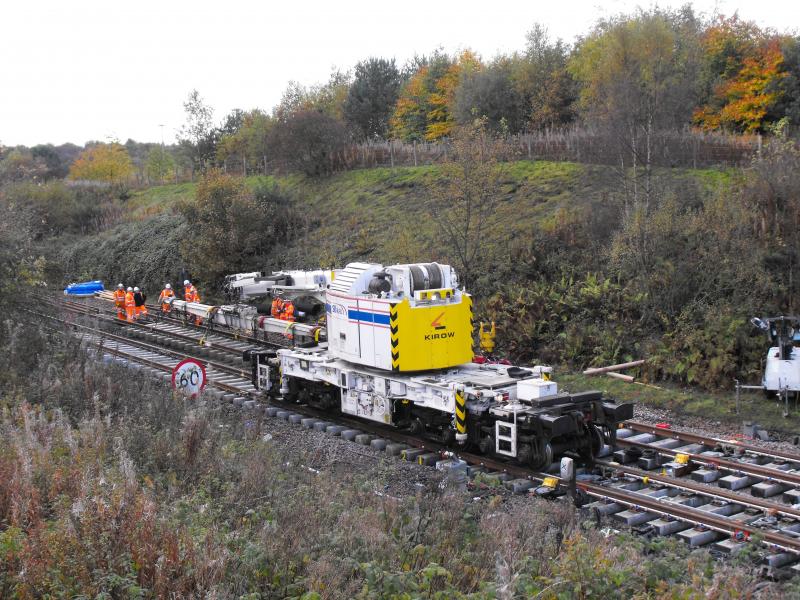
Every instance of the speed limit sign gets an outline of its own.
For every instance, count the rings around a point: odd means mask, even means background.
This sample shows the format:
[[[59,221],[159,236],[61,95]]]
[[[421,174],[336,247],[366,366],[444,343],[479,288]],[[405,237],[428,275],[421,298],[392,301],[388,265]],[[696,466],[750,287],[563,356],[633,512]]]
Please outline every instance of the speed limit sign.
[[[173,389],[194,397],[206,386],[206,374],[205,369],[202,363],[194,359],[189,358],[182,361],[173,369],[172,376],[172,383]]]

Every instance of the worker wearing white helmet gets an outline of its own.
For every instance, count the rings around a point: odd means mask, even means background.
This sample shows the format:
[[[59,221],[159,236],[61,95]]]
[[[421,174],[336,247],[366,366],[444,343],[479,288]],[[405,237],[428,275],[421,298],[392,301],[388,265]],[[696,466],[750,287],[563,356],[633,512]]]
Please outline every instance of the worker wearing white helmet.
[[[187,302],[192,302],[199,303],[201,300],[198,292],[195,286],[188,279],[184,281],[184,300]],[[202,324],[202,318],[196,315],[195,320],[195,324],[198,325]]]
[[[164,287],[159,296],[158,301],[160,303],[162,312],[165,314],[170,312],[171,308],[171,304],[175,296],[174,292],[170,283],[166,283]]]
[[[117,288],[114,292],[114,301],[117,312],[118,319],[122,320],[126,320],[125,305],[125,297],[126,295],[124,287],[121,282],[117,287]]]
[[[136,320],[143,316],[147,316],[148,314],[147,309],[145,304],[146,300],[146,296],[143,291],[141,291],[139,287],[134,287],[134,294],[135,308]]]
[[[133,322],[135,317],[135,307],[134,292],[132,287],[128,287],[125,296],[125,306],[126,320],[129,322]]]

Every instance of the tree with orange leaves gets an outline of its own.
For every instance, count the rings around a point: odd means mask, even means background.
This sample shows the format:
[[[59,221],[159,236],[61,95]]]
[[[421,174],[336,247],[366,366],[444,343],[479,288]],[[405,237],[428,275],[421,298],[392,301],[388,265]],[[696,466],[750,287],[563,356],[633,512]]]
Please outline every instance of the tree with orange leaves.
[[[433,140],[448,136],[456,124],[454,110],[456,91],[461,82],[463,74],[477,70],[482,67],[480,61],[476,55],[470,51],[464,51],[455,61],[443,53],[436,53],[422,64],[402,89],[390,122],[392,134],[396,137],[409,141],[422,139]]]
[[[763,130],[781,95],[781,81],[786,75],[783,68],[784,58],[781,46],[781,38],[760,29],[753,23],[739,20],[737,16],[729,18],[722,17],[705,31],[702,42],[706,63],[706,84],[709,88],[709,101],[694,111],[693,121],[703,129],[711,130],[720,128],[751,133]]]
[[[456,91],[464,75],[477,71],[482,67],[481,63],[478,57],[472,52],[467,50],[460,55],[457,62],[453,63],[435,83],[434,89],[429,98],[430,108],[427,114],[427,125],[425,135],[426,140],[434,140],[449,136],[455,125],[454,107]]]
[[[69,178],[75,180],[91,180],[116,183],[129,179],[133,173],[133,166],[127,151],[123,146],[116,142],[108,144],[98,144],[85,149],[70,167]]]

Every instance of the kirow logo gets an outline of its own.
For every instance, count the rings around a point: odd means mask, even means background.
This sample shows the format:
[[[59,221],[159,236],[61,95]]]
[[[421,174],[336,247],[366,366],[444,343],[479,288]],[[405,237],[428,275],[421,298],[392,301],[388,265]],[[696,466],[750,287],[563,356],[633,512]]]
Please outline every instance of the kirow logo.
[[[425,335],[424,338],[426,341],[441,340],[446,340],[455,336],[455,332],[444,332],[442,333],[433,333]],[[443,312],[431,322],[431,327],[438,331],[446,330],[446,325],[443,324],[442,319],[445,313]]]

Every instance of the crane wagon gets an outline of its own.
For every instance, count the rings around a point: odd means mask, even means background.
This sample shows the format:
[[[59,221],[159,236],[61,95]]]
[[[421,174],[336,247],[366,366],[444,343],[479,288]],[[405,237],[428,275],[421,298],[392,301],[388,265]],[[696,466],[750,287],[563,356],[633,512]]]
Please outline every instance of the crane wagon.
[[[324,305],[325,325],[321,340],[288,348],[250,352],[254,385],[262,392],[423,434],[447,444],[465,446],[482,453],[508,457],[537,468],[550,464],[558,455],[573,451],[589,459],[607,442],[613,442],[618,423],[633,416],[632,404],[617,404],[596,391],[576,394],[559,393],[551,367],[540,365],[529,367],[474,362],[472,305],[470,295],[459,288],[457,276],[451,266],[434,263],[405,264],[386,266],[370,263],[351,263],[343,269],[313,272],[313,278],[293,276],[304,285],[311,280],[316,289],[297,290],[297,294],[312,294]]]
[[[260,394],[297,401],[420,434],[447,444],[516,461],[540,469],[568,451],[590,459],[607,443],[613,444],[618,424],[634,415],[631,403],[619,404],[597,392],[563,393],[551,378],[552,368],[546,365],[522,366],[474,361],[472,297],[460,287],[455,269],[438,263],[397,264],[351,263],[342,269],[238,274],[227,277],[226,292],[237,299],[252,302],[216,306],[173,299],[171,312],[202,319],[205,327],[221,326],[254,334],[281,334],[292,338],[293,348],[250,349],[243,358],[250,364],[253,383]],[[273,297],[290,300],[303,309],[296,312],[300,320],[288,322],[270,315],[265,308]]]

